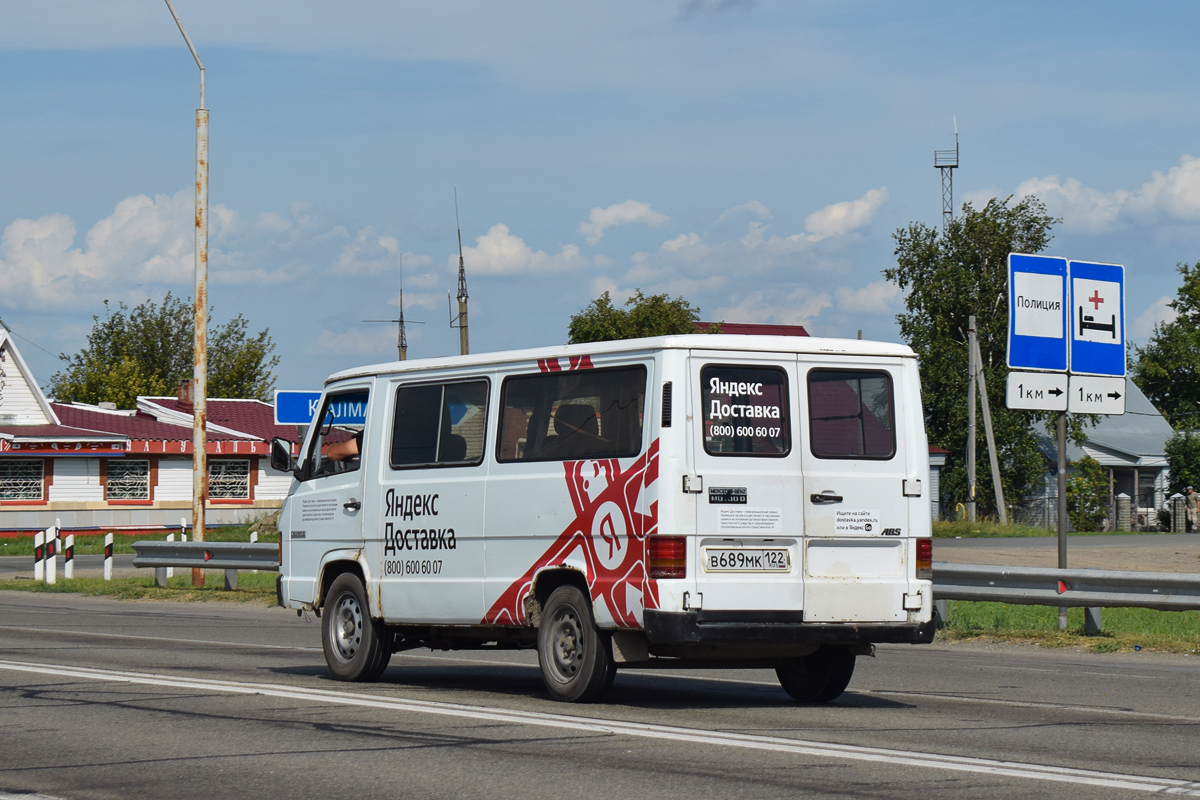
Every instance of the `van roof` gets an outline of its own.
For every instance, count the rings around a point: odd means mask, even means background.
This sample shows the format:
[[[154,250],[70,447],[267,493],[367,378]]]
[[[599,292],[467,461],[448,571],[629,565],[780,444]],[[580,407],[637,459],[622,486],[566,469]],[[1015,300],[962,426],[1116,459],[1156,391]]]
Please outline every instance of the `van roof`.
[[[577,344],[569,344],[518,350],[488,352],[476,354],[387,362],[351,368],[334,373],[325,381],[326,385],[341,380],[357,377],[437,368],[441,369],[459,366],[477,366],[616,353],[640,353],[665,349],[771,352],[805,354],[864,355],[915,358],[915,353],[907,345],[866,340],[811,337],[723,334],[688,334]]]

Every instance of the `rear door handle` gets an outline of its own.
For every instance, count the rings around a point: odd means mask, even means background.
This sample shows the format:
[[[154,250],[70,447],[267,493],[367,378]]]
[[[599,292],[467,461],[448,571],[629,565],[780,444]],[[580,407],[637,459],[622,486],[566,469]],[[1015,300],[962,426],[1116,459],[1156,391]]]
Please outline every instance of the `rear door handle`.
[[[352,498],[347,502],[343,504],[343,508],[350,510],[356,511],[361,509],[361,502],[356,500]]]
[[[842,496],[833,494],[827,491],[820,494],[810,494],[810,501],[815,504],[840,503],[844,500]]]

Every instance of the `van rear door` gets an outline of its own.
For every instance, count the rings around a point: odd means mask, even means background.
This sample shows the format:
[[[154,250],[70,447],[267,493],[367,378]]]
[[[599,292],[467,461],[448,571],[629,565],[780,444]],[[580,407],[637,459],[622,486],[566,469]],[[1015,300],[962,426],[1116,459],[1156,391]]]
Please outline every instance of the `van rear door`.
[[[805,622],[894,622],[907,620],[902,597],[907,588],[908,504],[904,494],[908,434],[897,421],[908,417],[896,411],[897,398],[913,396],[906,392],[906,374],[899,359],[854,357],[852,363],[801,356],[798,369],[801,381],[799,396],[804,444],[801,455],[804,470]]]
[[[691,490],[698,490],[694,556],[697,597],[690,604],[707,612],[767,612],[799,615],[803,605],[802,569],[803,485],[795,424],[796,361],[794,356],[691,351],[689,391],[693,472]]]

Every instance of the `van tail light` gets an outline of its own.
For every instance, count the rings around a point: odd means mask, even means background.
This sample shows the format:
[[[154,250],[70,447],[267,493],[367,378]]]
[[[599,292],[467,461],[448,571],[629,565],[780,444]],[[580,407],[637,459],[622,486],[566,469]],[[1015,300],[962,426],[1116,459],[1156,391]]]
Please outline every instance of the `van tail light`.
[[[933,552],[933,540],[930,538],[918,538],[916,541],[916,578],[932,580],[933,576],[932,562]]]
[[[673,536],[653,535],[647,538],[647,562],[649,577],[653,579],[681,579],[687,577],[686,536]]]

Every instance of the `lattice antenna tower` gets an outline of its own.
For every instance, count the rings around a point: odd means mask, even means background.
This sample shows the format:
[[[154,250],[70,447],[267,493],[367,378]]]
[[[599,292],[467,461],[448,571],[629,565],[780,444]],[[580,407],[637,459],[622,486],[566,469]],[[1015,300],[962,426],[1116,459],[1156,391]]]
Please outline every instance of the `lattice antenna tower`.
[[[955,148],[951,150],[935,150],[934,157],[934,167],[940,170],[942,191],[942,227],[943,237],[948,235],[949,227],[954,215],[953,190],[953,171],[959,167],[959,144],[956,118],[954,118],[955,140]]]

